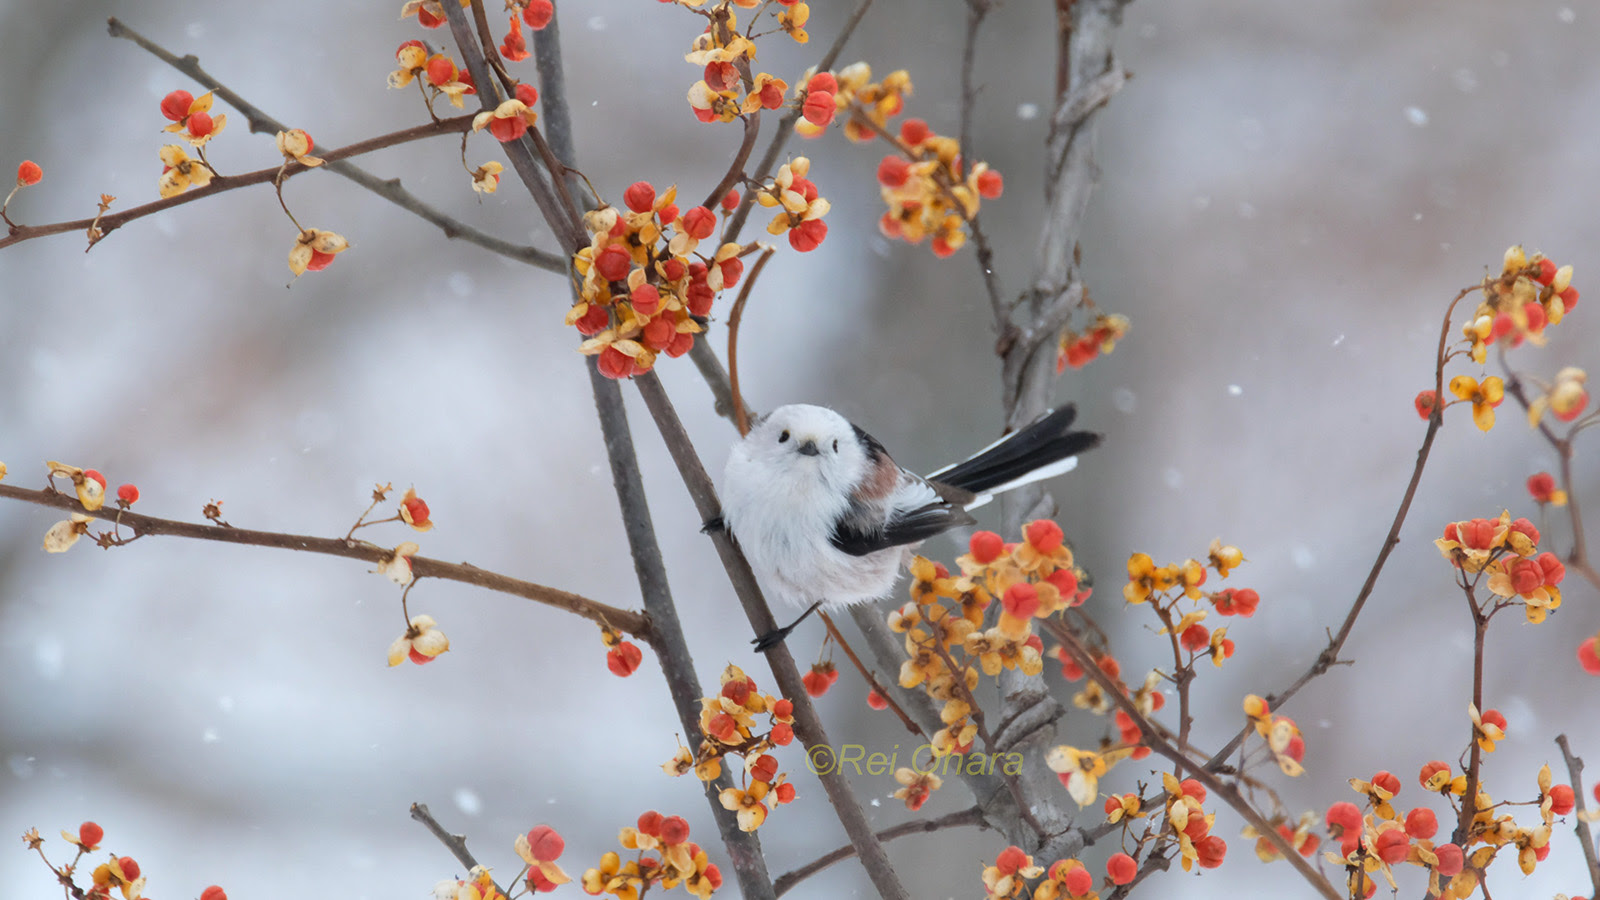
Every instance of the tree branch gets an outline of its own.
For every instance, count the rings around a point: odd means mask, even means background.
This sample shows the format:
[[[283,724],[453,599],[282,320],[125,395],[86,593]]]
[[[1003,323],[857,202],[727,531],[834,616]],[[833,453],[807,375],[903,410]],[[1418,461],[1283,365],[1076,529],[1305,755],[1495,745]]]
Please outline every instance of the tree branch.
[[[447,238],[463,240],[495,253],[550,271],[561,273],[565,271],[565,262],[558,256],[530,247],[517,245],[485,233],[439,211],[402,187],[399,179],[380,179],[352,163],[331,160],[324,168],[351,181],[440,228]],[[129,40],[215,93],[246,117],[251,133],[273,133],[289,130],[287,126],[273,118],[221,83],[202,68],[194,55],[179,57],[135,31],[114,17],[108,20],[108,30],[111,36]]]
[[[713,521],[722,515],[713,484],[654,371],[632,378],[646,403],[703,521]],[[843,774],[836,767],[818,775],[840,821],[879,894],[887,900],[910,899]],[[831,746],[803,684],[800,673],[786,646],[780,643],[764,652],[783,696],[793,702],[796,733],[808,749]],[[713,529],[711,537],[735,591],[756,634],[764,634],[778,628],[745,557],[726,529]]]
[[[209,184],[117,213],[71,221],[36,226],[20,225],[10,227],[8,236],[0,240],[0,248],[34,238],[69,232],[84,231],[96,223],[102,233],[108,234],[128,222],[168,209],[234,189],[273,182],[282,171],[284,179],[310,170],[308,166],[295,162],[238,175],[213,177]],[[435,136],[465,132],[471,128],[471,115],[440,120],[374,137],[321,154],[330,163],[382,149]],[[541,259],[552,256],[530,248],[523,248]]]
[[[469,871],[479,865],[472,853],[467,849],[465,836],[451,834],[433,818],[426,804],[415,802],[410,806],[410,817],[420,823],[446,847],[463,867]],[[502,896],[507,896],[504,889],[496,882],[496,890]]]
[[[1584,786],[1582,781],[1583,761],[1572,753],[1566,734],[1562,732],[1555,740],[1562,752],[1575,800],[1574,813],[1574,831],[1581,845],[1592,890],[1591,897],[1600,897],[1600,862],[1597,858],[1594,837],[1585,818]]]
[[[130,528],[136,536],[169,536],[314,553],[379,563],[392,558],[394,549],[359,540],[278,533],[158,518],[109,507],[90,512],[73,496],[48,488],[35,491],[0,483],[0,496],[97,518]],[[466,583],[550,605],[634,635],[654,645],[656,632],[649,618],[639,613],[604,604],[566,591],[517,579],[463,563],[451,563],[422,556],[411,556],[413,575]]]
[[[909,822],[876,832],[876,838],[885,842],[907,835],[929,833],[950,828],[972,825],[982,828],[987,828],[980,809],[975,806],[937,818]],[[781,875],[774,883],[777,895],[781,896],[801,881],[840,861],[856,855],[855,845],[847,844],[813,861]]]

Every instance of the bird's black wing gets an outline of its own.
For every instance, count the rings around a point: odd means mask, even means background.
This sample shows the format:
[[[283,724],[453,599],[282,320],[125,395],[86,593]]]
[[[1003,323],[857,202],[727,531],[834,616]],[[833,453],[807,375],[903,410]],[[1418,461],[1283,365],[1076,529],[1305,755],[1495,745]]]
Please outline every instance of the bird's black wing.
[[[830,540],[834,547],[847,554],[860,557],[881,550],[917,543],[955,527],[974,523],[975,519],[960,506],[943,499],[935,499],[921,506],[891,513],[887,520],[871,521],[865,509],[849,511],[837,521]]]

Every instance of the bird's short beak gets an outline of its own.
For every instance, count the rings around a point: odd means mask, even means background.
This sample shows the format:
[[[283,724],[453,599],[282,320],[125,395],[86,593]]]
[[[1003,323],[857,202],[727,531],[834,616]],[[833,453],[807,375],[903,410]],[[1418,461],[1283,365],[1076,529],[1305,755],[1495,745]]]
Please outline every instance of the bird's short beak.
[[[803,455],[812,456],[819,456],[820,452],[814,440],[806,440],[797,447],[798,452]]]

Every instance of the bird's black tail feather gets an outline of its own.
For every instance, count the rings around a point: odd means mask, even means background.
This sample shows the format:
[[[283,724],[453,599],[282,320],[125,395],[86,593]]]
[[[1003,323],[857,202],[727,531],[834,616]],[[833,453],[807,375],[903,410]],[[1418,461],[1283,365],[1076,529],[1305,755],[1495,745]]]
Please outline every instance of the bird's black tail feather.
[[[927,480],[953,486],[986,499],[985,495],[995,493],[1070,469],[1074,463],[1064,462],[1098,445],[1104,436],[1093,432],[1070,430],[1076,415],[1076,406],[1069,404],[1043,416],[1020,430],[1006,436],[967,460],[929,475]],[[1040,470],[1056,469],[1050,473]]]

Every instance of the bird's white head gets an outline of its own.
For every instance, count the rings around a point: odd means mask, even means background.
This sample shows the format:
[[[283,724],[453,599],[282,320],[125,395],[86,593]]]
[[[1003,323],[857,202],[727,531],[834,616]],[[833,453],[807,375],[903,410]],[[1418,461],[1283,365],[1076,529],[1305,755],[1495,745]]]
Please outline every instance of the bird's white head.
[[[767,475],[775,487],[780,484],[791,490],[823,489],[844,499],[861,482],[870,464],[867,451],[853,425],[841,415],[824,407],[802,404],[778,407],[753,427],[743,442],[742,450],[757,469]]]

